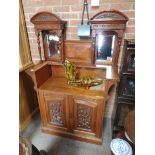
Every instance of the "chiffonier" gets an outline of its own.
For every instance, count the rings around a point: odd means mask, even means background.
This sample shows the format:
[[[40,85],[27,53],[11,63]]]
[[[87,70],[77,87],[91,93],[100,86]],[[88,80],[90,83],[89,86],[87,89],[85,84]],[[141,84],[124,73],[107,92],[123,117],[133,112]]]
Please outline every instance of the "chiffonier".
[[[119,54],[121,42],[126,23],[128,19],[125,15],[118,11],[104,11],[95,15],[90,19],[89,23],[91,26],[91,35],[89,39],[85,40],[65,40],[67,22],[62,20],[55,14],[47,12],[39,12],[31,18],[31,22],[34,24],[38,45],[38,49],[40,56],[40,63],[32,68],[34,82],[39,102],[39,107],[43,126],[42,127],[42,131],[47,133],[92,143],[101,144],[102,142],[102,135],[104,124],[103,120],[104,116],[105,104],[109,97],[109,91],[111,87],[119,81],[119,78],[117,66],[117,62]],[[95,80],[99,78],[103,80],[101,84],[91,87],[75,86],[68,84],[64,66],[64,61],[67,60],[76,65],[76,80],[81,79],[84,77],[88,76]],[[41,47],[41,43],[43,43],[43,50]]]

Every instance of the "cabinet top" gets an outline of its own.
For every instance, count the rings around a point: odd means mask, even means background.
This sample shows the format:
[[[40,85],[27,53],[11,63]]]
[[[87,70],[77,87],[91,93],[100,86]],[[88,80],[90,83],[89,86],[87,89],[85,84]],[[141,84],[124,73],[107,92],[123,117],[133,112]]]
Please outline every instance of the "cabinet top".
[[[60,77],[50,77],[39,89],[39,91],[43,91],[49,93],[53,93],[69,95],[75,95],[88,97],[87,96],[90,98],[103,99],[104,97],[105,83],[102,84],[97,86],[91,87],[89,88],[91,89],[87,89],[80,87],[76,87],[68,85],[67,82],[66,78]]]

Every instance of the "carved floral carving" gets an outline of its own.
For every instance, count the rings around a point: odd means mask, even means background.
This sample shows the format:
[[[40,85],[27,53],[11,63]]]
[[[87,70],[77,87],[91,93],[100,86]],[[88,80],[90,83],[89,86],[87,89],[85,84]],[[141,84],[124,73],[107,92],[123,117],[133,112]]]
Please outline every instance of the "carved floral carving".
[[[106,30],[113,29],[124,29],[125,27],[125,25],[123,24],[118,24],[120,25],[116,24],[93,24],[92,27],[92,29],[103,29],[101,30],[106,29]]]
[[[107,18],[117,18],[115,19],[121,18],[121,16],[117,14],[111,13],[105,13],[107,14],[102,14],[96,17],[96,19]]]
[[[120,21],[118,20],[124,21],[124,22],[128,20],[127,16],[126,16],[122,13],[118,11],[114,10],[110,10],[112,11],[104,11],[99,13],[95,15],[91,18],[91,22],[94,21],[112,21],[117,20]]]
[[[40,20],[44,21],[53,20],[57,20],[57,18],[53,16],[49,15],[42,15],[38,16],[35,20]]]
[[[92,121],[92,108],[82,104],[78,104],[77,107],[77,118],[78,116],[77,121],[78,119],[77,127],[83,128],[86,129],[91,129],[92,123],[91,119]]]
[[[31,18],[31,22],[33,23],[38,22],[45,22],[54,21],[58,21],[61,19],[59,17],[52,13],[48,12],[40,12],[38,13]]]
[[[49,104],[49,106],[51,121],[51,122],[55,124],[62,125],[64,124],[63,119],[63,102],[61,101],[51,101],[47,103]]]

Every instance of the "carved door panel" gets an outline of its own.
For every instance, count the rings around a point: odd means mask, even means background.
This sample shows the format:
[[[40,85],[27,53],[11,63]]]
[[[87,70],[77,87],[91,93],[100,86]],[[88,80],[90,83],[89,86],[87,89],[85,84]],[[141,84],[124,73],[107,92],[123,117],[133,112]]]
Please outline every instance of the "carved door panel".
[[[93,99],[86,98],[82,97],[84,98],[78,97],[73,97],[73,112],[74,124],[74,128],[73,126],[74,131],[81,131],[81,132],[83,131],[91,133],[94,135],[95,135],[96,131],[96,126],[97,110],[97,103],[92,100]]]
[[[68,108],[67,105],[68,107],[67,100],[66,102],[67,98],[67,97],[63,95],[60,95],[50,94],[50,96],[45,96],[44,98],[45,102],[46,114],[47,120],[47,124],[50,128],[50,126],[53,127],[63,128],[67,129],[68,127],[67,119],[68,111],[67,113]]]

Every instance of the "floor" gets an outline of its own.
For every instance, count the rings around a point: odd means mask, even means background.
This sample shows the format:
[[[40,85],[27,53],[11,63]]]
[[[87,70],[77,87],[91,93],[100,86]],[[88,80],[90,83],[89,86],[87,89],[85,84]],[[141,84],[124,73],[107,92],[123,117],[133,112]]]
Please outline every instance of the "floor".
[[[27,128],[23,131],[22,136],[27,137],[31,140],[32,144],[34,144],[38,149],[39,150],[46,150],[48,153],[48,155],[111,155],[110,146],[111,139],[112,135],[111,129],[112,129],[111,125],[114,111],[115,107],[114,109],[115,103],[114,105],[115,93],[115,87],[111,92],[111,97],[108,102],[106,106],[105,117],[104,121],[103,136],[103,143],[102,145],[98,145],[82,142],[69,139],[55,136],[53,135],[46,134],[42,132],[41,131],[41,126],[42,126],[39,113],[36,115],[35,116],[33,120]]]

